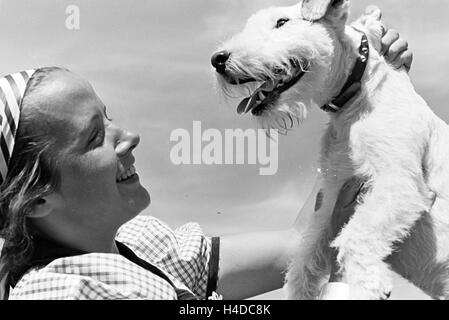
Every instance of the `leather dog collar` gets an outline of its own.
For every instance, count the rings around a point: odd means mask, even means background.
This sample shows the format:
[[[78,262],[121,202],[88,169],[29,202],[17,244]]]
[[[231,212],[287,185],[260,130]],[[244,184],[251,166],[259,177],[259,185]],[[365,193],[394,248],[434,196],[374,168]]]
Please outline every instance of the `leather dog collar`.
[[[368,39],[365,33],[361,31],[356,29],[358,31],[362,33],[361,44],[359,48],[359,55],[354,66],[353,70],[339,94],[329,103],[322,106],[321,109],[326,112],[336,113],[342,109],[355,95],[359,93],[360,88],[356,91],[347,93],[346,91],[355,83],[361,83],[362,79],[368,63],[370,48]]]

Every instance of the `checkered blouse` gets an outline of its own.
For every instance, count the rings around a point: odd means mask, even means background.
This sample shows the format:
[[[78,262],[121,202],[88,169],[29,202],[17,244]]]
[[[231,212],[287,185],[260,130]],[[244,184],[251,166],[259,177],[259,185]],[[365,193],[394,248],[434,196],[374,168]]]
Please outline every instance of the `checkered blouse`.
[[[217,238],[210,238],[205,236],[198,224],[192,223],[187,224],[174,231],[156,218],[147,216],[139,216],[123,226],[118,232],[116,240],[128,247],[139,258],[156,267],[162,274],[158,274],[136,264],[119,254],[93,253],[61,258],[54,260],[44,267],[38,267],[28,270],[11,291],[8,299],[156,299],[161,300],[184,299],[205,299],[215,290],[216,282],[216,274],[210,274],[209,270],[218,271],[218,252]]]

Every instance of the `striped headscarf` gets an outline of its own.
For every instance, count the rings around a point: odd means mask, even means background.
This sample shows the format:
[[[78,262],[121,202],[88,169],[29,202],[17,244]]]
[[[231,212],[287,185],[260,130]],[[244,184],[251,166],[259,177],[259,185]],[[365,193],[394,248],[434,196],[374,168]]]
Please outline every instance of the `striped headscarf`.
[[[11,157],[14,149],[17,130],[18,128],[22,102],[28,81],[37,70],[28,70],[17,73],[8,75],[0,78],[0,186],[6,178],[8,171]]]

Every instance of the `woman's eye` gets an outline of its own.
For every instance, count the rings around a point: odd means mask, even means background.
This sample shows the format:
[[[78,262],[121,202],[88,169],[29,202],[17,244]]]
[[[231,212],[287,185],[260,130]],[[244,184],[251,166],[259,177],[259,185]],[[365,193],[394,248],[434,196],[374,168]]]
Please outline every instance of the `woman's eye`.
[[[276,24],[275,28],[279,28],[286,24],[289,20],[288,18],[282,18],[278,20]]]
[[[97,130],[95,134],[93,136],[89,142],[89,144],[91,147],[95,147],[103,144],[104,136],[104,130]]]

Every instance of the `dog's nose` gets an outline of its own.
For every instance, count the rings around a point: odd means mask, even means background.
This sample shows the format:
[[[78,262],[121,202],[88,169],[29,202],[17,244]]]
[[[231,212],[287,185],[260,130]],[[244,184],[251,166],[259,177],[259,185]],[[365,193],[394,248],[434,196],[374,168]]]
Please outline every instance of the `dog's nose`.
[[[231,54],[230,52],[226,51],[219,51],[214,54],[211,59],[212,66],[215,68],[218,73],[223,74],[225,73],[226,67],[226,63],[228,60]]]

